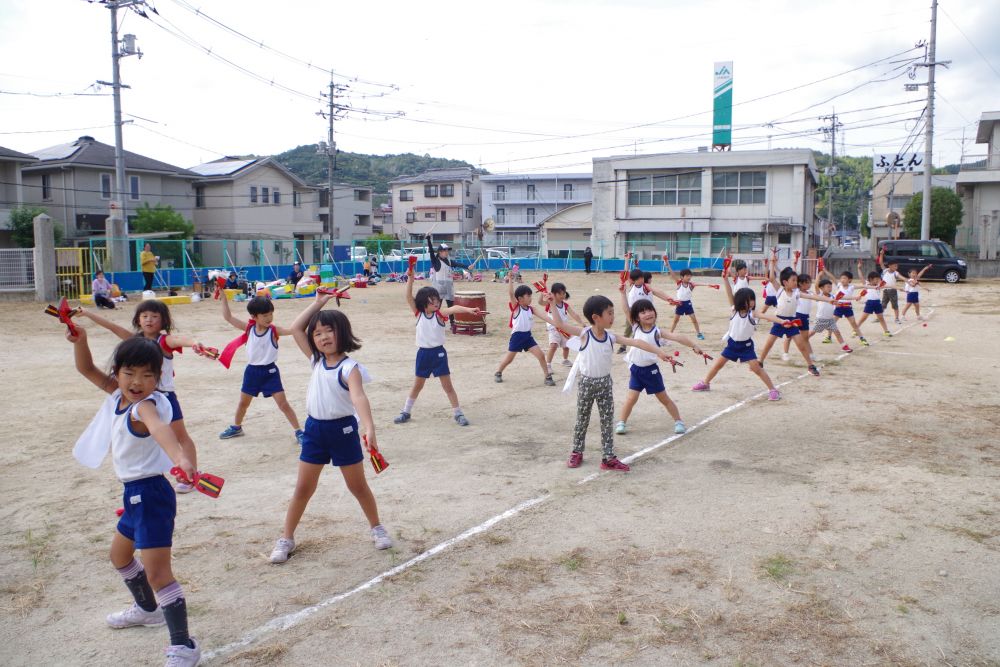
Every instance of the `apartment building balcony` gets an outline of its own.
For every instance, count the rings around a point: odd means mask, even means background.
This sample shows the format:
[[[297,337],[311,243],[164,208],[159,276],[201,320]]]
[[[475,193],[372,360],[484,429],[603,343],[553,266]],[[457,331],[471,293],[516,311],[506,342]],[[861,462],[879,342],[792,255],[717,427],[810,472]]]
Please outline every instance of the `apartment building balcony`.
[[[956,182],[958,184],[991,183],[1000,182],[1000,153],[990,153],[992,154],[969,155],[963,156]]]
[[[493,217],[496,228],[537,228],[541,222],[548,216],[549,212],[545,212],[532,215],[524,213],[511,213],[497,214]]]
[[[484,191],[484,197],[487,202],[514,204],[530,204],[534,203],[551,205],[560,204],[570,204],[579,203],[591,200],[590,191],[579,187],[575,187],[570,190],[545,188],[540,188],[533,191],[525,188],[511,188],[501,191]]]

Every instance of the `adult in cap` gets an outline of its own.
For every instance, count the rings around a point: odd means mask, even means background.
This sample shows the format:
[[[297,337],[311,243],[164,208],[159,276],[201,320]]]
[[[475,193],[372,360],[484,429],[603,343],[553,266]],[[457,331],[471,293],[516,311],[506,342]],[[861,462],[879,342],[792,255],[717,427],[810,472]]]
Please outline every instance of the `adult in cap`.
[[[442,301],[446,302],[448,306],[454,306],[454,293],[453,272],[454,268],[468,268],[455,262],[450,257],[451,246],[446,243],[442,243],[435,247],[431,236],[429,233],[426,237],[431,259],[433,271],[431,278],[431,284],[438,292]],[[450,322],[454,326],[454,317],[449,315]]]

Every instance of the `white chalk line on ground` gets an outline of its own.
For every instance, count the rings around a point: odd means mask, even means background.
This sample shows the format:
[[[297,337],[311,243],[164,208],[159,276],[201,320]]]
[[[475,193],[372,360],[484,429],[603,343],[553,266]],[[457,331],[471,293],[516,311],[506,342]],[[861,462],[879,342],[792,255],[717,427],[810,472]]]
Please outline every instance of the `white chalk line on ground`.
[[[410,559],[369,579],[353,588],[295,612],[279,616],[248,632],[239,640],[202,653],[205,661],[221,657],[248,646],[271,632],[286,630],[299,624],[320,611],[345,599],[368,590],[389,578],[405,571],[456,545],[488,530],[497,524],[551,499],[554,495],[547,493],[521,502],[507,510],[438,544]],[[621,459],[624,463],[631,463],[658,450],[736,410],[755,400],[767,395],[769,390],[764,390],[737,402],[701,420],[682,434],[676,434]],[[810,376],[807,371],[774,386],[780,388]],[[583,485],[605,474],[618,474],[605,471],[590,474],[576,484]],[[842,353],[835,358],[839,362],[851,353]],[[917,322],[897,328],[896,333],[912,326]]]

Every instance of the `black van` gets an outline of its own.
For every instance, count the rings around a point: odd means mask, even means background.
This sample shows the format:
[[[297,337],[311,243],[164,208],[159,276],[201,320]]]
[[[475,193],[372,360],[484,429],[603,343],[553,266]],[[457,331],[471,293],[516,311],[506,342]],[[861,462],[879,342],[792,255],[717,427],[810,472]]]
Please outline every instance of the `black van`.
[[[898,262],[900,274],[907,278],[911,269],[919,271],[929,264],[933,266],[924,274],[924,279],[940,279],[950,283],[956,283],[967,278],[967,262],[957,256],[948,244],[938,240],[925,241],[904,239],[883,241],[879,243],[880,250],[884,250],[884,263]]]

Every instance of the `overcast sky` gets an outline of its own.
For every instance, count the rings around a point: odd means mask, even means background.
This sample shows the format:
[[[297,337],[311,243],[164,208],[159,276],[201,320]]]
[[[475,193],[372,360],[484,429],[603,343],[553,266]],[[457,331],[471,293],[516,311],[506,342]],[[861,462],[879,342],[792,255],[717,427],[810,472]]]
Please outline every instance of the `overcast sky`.
[[[734,150],[789,146],[829,150],[819,118],[837,109],[847,154],[870,156],[875,148],[922,150],[922,137],[909,144],[927,91],[904,92],[909,61],[924,56],[914,44],[929,37],[930,0],[803,2],[796,1],[514,0],[502,3],[397,1],[337,2],[234,0],[147,0],[159,13],[148,20],[126,10],[119,13],[122,34],[136,34],[143,57],[122,60],[123,110],[133,122],[124,129],[125,148],[185,168],[226,155],[276,153],[327,138],[318,95],[329,84],[331,66],[337,83],[351,86],[342,102],[356,108],[336,123],[338,147],[344,151],[381,154],[411,152],[465,160],[494,172],[590,171],[593,156],[690,151],[711,143],[713,61],[734,61]],[[110,10],[85,0],[0,0],[0,145],[27,152],[89,135],[114,144],[111,88],[92,89],[95,80],[111,80]],[[983,111],[1000,109],[1000,13],[994,3],[977,0],[941,0],[938,19],[938,60],[952,60],[950,69],[938,68],[935,164],[958,162],[965,130],[965,154],[984,154],[987,146],[975,144],[975,123]],[[205,53],[205,48],[262,78],[263,83]],[[193,8],[256,41],[255,46],[195,12]],[[926,81],[926,68],[917,68],[915,82]],[[406,114],[386,121],[382,112]]]

